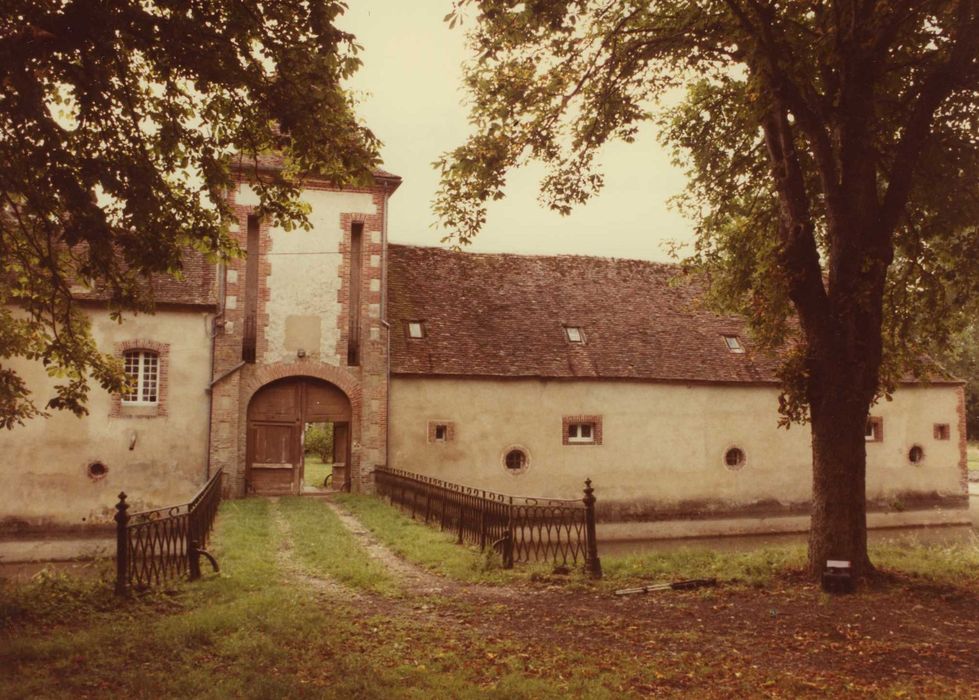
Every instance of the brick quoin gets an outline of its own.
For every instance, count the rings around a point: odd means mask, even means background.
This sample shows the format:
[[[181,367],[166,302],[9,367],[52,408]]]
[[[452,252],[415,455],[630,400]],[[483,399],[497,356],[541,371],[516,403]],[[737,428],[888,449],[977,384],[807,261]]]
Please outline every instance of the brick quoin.
[[[965,387],[960,385],[957,390],[957,410],[960,458],[959,462],[960,474],[960,485],[963,493],[968,497],[969,490],[968,477],[968,455],[967,432],[965,402]]]
[[[337,298],[338,340],[336,350],[337,365],[310,358],[268,364],[268,339],[271,262],[267,254],[271,247],[271,228],[265,220],[260,220],[256,363],[239,366],[244,335],[245,305],[245,257],[228,261],[225,272],[225,293],[216,327],[212,399],[212,470],[223,466],[227,473],[225,489],[229,495],[244,496],[245,486],[248,403],[261,388],[281,378],[306,377],[323,380],[337,386],[350,400],[352,412],[350,476],[354,491],[372,490],[371,467],[385,462],[387,429],[388,361],[387,330],[381,322],[385,315],[383,294],[386,202],[391,186],[380,181],[375,188],[340,188],[313,179],[303,184],[307,190],[371,194],[374,212],[343,212],[337,223],[343,235],[339,246],[341,283]],[[353,222],[363,224],[360,306],[360,354],[358,366],[347,366],[350,307],[350,239]],[[239,225],[233,234],[243,251],[247,243],[247,220],[256,208],[234,202],[236,190],[229,197]],[[237,296],[236,309],[226,308],[226,296]],[[251,179],[239,173],[238,184],[248,184]],[[373,280],[379,280],[378,291],[370,291]],[[375,255],[382,264],[370,265]],[[372,305],[378,312],[371,314]]]

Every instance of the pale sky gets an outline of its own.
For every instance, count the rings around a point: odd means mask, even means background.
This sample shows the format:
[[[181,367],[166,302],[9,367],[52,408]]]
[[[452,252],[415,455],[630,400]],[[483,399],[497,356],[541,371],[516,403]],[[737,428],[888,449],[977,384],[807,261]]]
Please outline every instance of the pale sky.
[[[403,177],[403,184],[391,199],[389,234],[391,242],[438,246],[444,233],[431,227],[435,218],[430,207],[439,180],[431,163],[442,153],[464,143],[469,129],[461,80],[461,63],[466,57],[463,30],[451,29],[441,21],[451,8],[450,0],[350,0],[350,8],[337,24],[358,37],[364,64],[351,85],[361,96],[360,116],[384,143],[382,153],[385,169]],[[684,188],[684,173],[670,164],[669,154],[658,144],[651,126],[644,129],[634,144],[615,143],[607,147],[603,158],[606,186],[600,195],[565,218],[537,203],[540,168],[518,171],[509,177],[506,199],[490,205],[487,224],[470,249],[475,252],[568,253],[668,261],[663,245],[665,240],[691,241],[691,224],[666,204],[669,198]]]

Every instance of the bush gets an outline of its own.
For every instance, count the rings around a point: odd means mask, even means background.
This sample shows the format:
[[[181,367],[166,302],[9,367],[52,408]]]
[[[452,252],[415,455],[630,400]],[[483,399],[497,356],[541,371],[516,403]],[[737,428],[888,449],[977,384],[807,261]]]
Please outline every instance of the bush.
[[[306,428],[304,439],[304,450],[306,454],[313,454],[318,456],[322,462],[327,463],[332,462],[333,446],[333,425],[328,423],[326,424],[308,424]]]

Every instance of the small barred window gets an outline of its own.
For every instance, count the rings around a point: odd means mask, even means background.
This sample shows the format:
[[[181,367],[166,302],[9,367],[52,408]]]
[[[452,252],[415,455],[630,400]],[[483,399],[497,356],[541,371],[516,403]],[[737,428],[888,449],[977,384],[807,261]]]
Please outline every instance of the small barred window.
[[[129,405],[148,405],[157,404],[159,400],[159,355],[155,352],[143,350],[129,350],[124,353],[124,368],[128,381],[128,390],[122,393],[122,403]]]

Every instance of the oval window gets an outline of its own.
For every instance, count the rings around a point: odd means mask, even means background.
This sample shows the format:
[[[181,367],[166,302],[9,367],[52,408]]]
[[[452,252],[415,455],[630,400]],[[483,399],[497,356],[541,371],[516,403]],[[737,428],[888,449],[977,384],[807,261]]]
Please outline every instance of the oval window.
[[[910,449],[908,455],[909,461],[913,464],[919,464],[923,461],[924,457],[924,452],[923,448],[919,445],[913,445]]]
[[[726,452],[724,458],[725,466],[730,469],[736,470],[744,466],[746,459],[744,451],[737,447],[731,447]]]
[[[87,474],[91,479],[96,480],[102,479],[107,475],[108,469],[104,463],[96,461],[89,464],[87,468]]]

